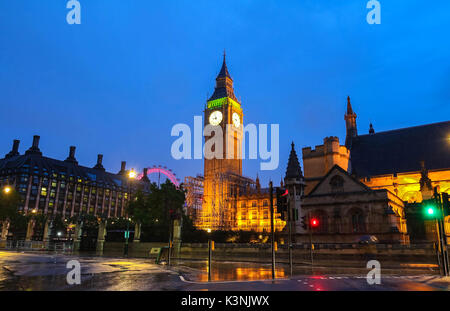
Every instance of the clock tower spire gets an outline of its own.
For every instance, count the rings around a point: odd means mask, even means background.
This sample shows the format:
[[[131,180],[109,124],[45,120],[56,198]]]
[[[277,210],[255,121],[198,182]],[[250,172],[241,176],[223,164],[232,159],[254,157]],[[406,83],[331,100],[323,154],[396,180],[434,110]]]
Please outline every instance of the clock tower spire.
[[[242,144],[243,124],[242,126],[243,115],[241,104],[234,94],[233,81],[227,67],[225,52],[224,54],[222,66],[219,73],[216,78],[216,83],[214,92],[207,102],[206,108],[204,112],[204,127],[211,126],[220,128],[221,132],[212,130],[211,136],[205,136],[205,151],[209,153],[209,147],[214,154],[212,158],[205,155],[204,164],[204,194],[202,208],[202,219],[201,228],[214,230],[221,229],[229,229],[233,226],[229,204],[226,200],[228,196],[228,192],[232,187],[229,181],[231,180],[230,176],[242,176]],[[215,151],[222,147],[223,152],[220,157]],[[220,142],[223,146],[215,146]],[[221,139],[215,136],[221,134]]]

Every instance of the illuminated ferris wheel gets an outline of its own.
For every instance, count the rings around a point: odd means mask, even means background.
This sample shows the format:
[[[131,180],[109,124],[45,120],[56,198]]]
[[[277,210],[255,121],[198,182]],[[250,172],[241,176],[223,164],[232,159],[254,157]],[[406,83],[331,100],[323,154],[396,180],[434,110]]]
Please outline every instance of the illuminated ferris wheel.
[[[161,177],[169,179],[174,185],[178,188],[180,184],[180,179],[177,178],[175,173],[170,169],[165,166],[158,165],[158,166],[154,165],[153,167],[148,167],[147,170],[147,175],[150,179],[150,175],[154,176],[157,180],[158,188],[160,185],[161,181]],[[140,179],[143,178],[143,173],[142,173],[136,178]]]

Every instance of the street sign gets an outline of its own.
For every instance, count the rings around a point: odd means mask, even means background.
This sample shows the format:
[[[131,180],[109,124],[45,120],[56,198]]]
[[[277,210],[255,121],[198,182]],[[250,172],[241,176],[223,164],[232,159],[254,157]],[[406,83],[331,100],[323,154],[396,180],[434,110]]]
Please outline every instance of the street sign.
[[[151,254],[158,254],[160,252],[160,248],[151,248],[150,253]]]

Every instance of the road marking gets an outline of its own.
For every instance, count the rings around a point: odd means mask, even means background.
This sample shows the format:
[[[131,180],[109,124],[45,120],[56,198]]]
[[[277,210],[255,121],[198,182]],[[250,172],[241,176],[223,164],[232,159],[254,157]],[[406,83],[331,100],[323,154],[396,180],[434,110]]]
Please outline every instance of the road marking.
[[[241,283],[260,282],[279,281],[289,281],[289,279],[280,279],[278,278],[274,280],[270,279],[260,280],[245,280],[225,281],[212,281],[208,282],[192,281],[187,280],[181,275],[179,275],[180,280],[187,283],[200,284],[204,285],[207,284],[218,284],[237,283]]]

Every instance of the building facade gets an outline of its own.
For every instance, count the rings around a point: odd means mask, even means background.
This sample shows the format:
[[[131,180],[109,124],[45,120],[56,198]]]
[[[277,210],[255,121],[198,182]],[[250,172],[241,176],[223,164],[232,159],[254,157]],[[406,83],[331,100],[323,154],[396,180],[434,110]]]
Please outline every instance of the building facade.
[[[58,215],[65,219],[82,214],[88,214],[106,217],[126,217],[126,205],[133,193],[139,189],[147,191],[148,179],[136,180],[129,179],[125,161],[121,163],[121,170],[117,173],[106,172],[102,164],[103,155],[98,155],[96,165],[91,168],[79,165],[75,157],[75,147],[71,145],[68,157],[63,161],[46,157],[42,153],[39,148],[40,136],[34,136],[32,146],[23,154],[19,153],[19,140],[14,140],[12,149],[0,162],[0,186],[13,186],[22,198],[19,211],[26,215],[31,213],[52,216]]]
[[[312,213],[318,213],[327,219],[322,223],[327,224],[327,229],[321,229],[324,240],[327,233],[334,233],[338,224],[336,215],[347,215],[347,224],[343,228],[342,235],[331,239],[344,239],[344,234],[349,241],[357,236],[350,237],[349,233],[374,234],[391,241],[408,242],[406,220],[407,208],[418,204],[407,205],[410,203],[419,203],[423,200],[431,198],[435,187],[441,192],[450,192],[450,121],[376,133],[371,123],[368,134],[359,135],[356,122],[357,115],[353,110],[349,97],[347,99],[347,110],[345,115],[346,133],[345,145],[340,145],[338,137],[328,137],[324,139],[324,145],[302,148],[306,185],[304,203],[305,209]],[[354,179],[349,184],[359,183],[361,189],[356,192],[347,186],[342,187],[337,193],[332,186],[347,185],[337,177],[333,180],[328,180],[331,170],[336,171],[336,166],[341,169],[337,175],[343,175],[344,171],[349,176],[340,176],[345,180]],[[370,192],[384,197],[382,205],[379,197],[370,203],[362,197],[370,197]],[[450,219],[446,218],[447,235],[450,231]],[[347,198],[344,205],[342,198]],[[381,215],[375,219],[373,215]],[[326,191],[324,184],[328,187]]]
[[[205,151],[202,207],[195,220],[195,224],[199,229],[208,230],[253,230],[258,232],[271,231],[270,212],[270,194],[268,188],[261,188],[258,177],[254,180],[242,175],[243,110],[240,102],[234,94],[233,81],[227,67],[224,54],[222,67],[216,79],[216,86],[213,94],[207,101],[204,112],[205,128],[205,133],[211,133],[210,137],[205,134]],[[276,199],[274,198],[274,229],[280,231],[286,226],[286,222],[280,219],[281,214],[278,212]],[[296,205],[292,199],[295,208],[299,208],[300,197],[298,195]],[[188,197],[194,197],[188,190]]]

